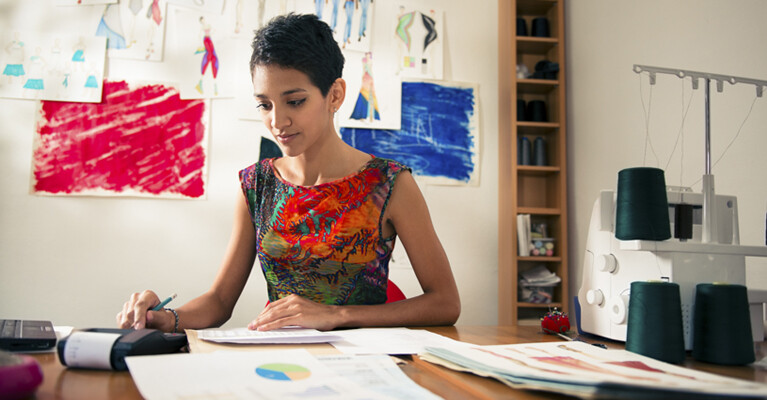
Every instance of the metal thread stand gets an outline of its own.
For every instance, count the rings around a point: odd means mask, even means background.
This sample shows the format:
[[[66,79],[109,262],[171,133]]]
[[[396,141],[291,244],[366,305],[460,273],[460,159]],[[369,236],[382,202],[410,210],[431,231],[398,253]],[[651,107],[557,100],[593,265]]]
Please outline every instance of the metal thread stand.
[[[712,173],[711,154],[710,115],[710,84],[712,80],[716,82],[718,93],[723,91],[724,81],[730,84],[743,83],[755,85],[757,97],[762,97],[767,81],[733,76],[677,69],[640,65],[635,64],[632,69],[636,73],[648,72],[651,86],[656,83],[656,74],[664,74],[673,75],[683,79],[687,77],[691,77],[693,89],[698,89],[700,79],[704,80],[705,84],[704,102],[705,114],[705,170],[702,178],[703,214],[702,243],[717,243],[717,223],[715,202],[715,192],[714,177]],[[735,229],[733,244],[739,244],[739,233]]]

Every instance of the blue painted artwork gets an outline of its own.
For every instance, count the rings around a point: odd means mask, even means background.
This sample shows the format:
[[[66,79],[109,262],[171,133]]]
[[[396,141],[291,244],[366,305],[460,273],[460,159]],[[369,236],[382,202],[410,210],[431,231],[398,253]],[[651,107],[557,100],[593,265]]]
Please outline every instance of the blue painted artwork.
[[[449,183],[450,180],[465,183],[476,183],[478,152],[478,142],[476,91],[474,87],[423,82],[402,82],[402,117],[400,130],[381,130],[350,128],[341,128],[341,135],[343,140],[357,149],[379,156],[396,160],[412,168],[414,175],[436,178],[433,182]]]

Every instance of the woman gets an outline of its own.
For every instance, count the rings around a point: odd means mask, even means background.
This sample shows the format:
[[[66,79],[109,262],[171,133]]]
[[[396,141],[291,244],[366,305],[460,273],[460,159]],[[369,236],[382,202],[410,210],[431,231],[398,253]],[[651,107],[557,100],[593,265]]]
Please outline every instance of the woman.
[[[219,326],[228,320],[258,256],[268,287],[270,303],[249,325],[250,329],[269,330],[291,325],[326,330],[342,327],[437,325],[453,324],[460,314],[460,301],[448,260],[434,230],[426,204],[408,168],[394,161],[378,158],[354,149],[341,140],[334,127],[334,115],[344,101],[346,85],[341,76],[344,60],[329,26],[313,15],[289,15],[277,17],[256,33],[250,65],[255,95],[263,121],[282,149],[284,157],[265,160],[240,171],[240,179],[245,198],[236,206],[233,231],[227,252],[214,283],[208,291],[175,310],[147,311],[161,302],[152,291],[133,294],[116,318],[121,328],[154,328],[171,331]],[[406,300],[385,304],[389,262],[396,237],[404,244],[424,294]]]

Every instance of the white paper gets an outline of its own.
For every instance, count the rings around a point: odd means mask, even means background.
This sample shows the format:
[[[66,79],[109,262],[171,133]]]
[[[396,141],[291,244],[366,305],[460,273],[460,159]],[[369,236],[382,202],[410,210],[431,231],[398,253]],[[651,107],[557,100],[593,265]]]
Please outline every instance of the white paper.
[[[246,328],[224,329],[213,329],[197,330],[198,337],[203,340],[221,343],[260,344],[295,344],[318,343],[326,343],[342,339],[334,333],[322,332],[315,329],[309,329],[288,327],[269,331],[257,331]]]
[[[204,398],[209,399],[301,399],[309,397],[316,399],[384,399],[389,398],[367,389],[352,380],[341,376],[332,371],[305,350],[249,352],[223,352],[127,357],[126,362],[132,376],[142,396],[149,400],[160,399]]]
[[[416,354],[425,352],[425,347],[448,346],[455,345],[459,342],[425,330],[418,330],[403,328],[362,328],[349,330],[333,331],[343,339],[331,343],[335,348],[345,354],[386,354],[395,355]]]
[[[439,399],[440,397],[423,388],[410,379],[388,355],[327,355],[316,357],[324,365],[337,374],[348,378],[368,389],[395,399]]]
[[[92,332],[73,332],[69,336],[66,342],[64,350],[64,359],[68,367],[77,367],[112,370],[110,359],[111,351],[114,344],[120,337],[120,334]]]

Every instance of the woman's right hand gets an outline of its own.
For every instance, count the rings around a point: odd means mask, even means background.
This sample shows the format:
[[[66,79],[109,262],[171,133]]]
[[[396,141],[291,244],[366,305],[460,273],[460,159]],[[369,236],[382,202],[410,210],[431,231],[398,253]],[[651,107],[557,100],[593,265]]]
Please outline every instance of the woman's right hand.
[[[170,320],[175,318],[171,313],[164,310],[156,311],[150,310],[161,302],[157,294],[150,290],[146,290],[140,293],[133,293],[128,301],[124,303],[122,311],[116,315],[116,321],[119,328],[124,329],[134,328],[132,329],[152,328],[164,331],[169,331],[173,328],[174,322]]]

